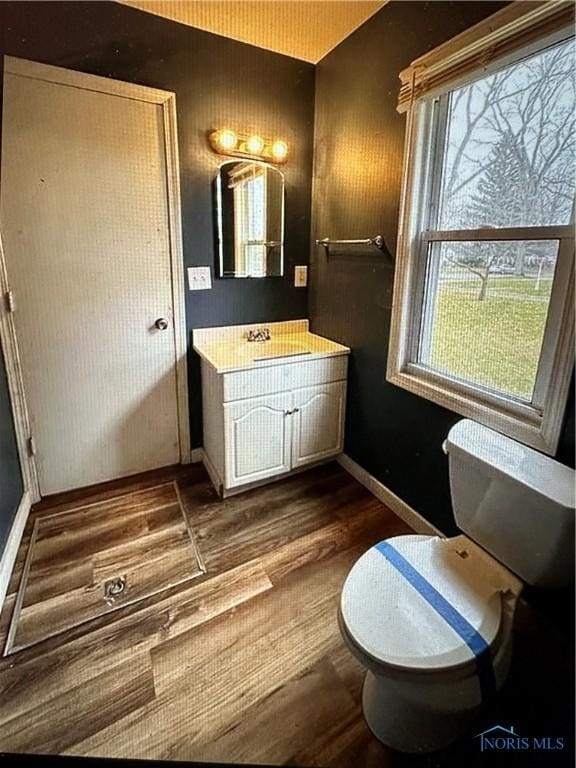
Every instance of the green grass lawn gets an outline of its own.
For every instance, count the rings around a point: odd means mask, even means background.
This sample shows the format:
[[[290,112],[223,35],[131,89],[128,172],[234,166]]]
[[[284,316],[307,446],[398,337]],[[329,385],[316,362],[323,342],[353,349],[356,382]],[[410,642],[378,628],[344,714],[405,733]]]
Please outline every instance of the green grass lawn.
[[[548,299],[551,288],[552,278],[541,279],[539,291],[534,290],[535,278],[507,277],[492,277],[488,279],[488,297],[483,301],[477,301],[480,280],[451,282],[440,288],[438,293],[430,362],[433,367],[472,382],[515,395],[526,400],[531,400],[548,308]]]

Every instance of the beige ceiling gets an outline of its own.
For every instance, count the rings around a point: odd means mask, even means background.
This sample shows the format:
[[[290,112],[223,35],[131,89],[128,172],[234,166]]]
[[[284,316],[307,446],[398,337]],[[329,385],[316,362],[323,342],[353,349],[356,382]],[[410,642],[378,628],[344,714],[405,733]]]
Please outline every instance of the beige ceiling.
[[[346,37],[385,4],[386,0],[200,0],[121,0],[131,6],[205,30],[309,62],[316,63]]]

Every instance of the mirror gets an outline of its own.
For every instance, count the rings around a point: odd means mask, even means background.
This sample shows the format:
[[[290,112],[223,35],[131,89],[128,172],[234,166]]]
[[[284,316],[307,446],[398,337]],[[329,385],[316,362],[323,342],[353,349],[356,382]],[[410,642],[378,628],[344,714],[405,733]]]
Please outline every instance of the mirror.
[[[216,218],[220,277],[262,277],[283,275],[284,235],[284,176],[280,171],[264,162],[240,159],[226,162],[221,165],[215,182],[216,190]]]

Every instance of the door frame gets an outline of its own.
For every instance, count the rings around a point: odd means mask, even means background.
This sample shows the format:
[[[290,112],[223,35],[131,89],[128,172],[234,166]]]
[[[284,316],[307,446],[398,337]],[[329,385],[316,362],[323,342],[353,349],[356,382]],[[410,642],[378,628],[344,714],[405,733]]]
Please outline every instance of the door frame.
[[[4,74],[11,74],[131,99],[158,105],[162,108],[167,185],[168,231],[170,253],[174,343],[176,358],[175,364],[180,463],[185,464],[191,462],[187,359],[187,333],[185,309],[185,292],[180,193],[180,181],[176,110],[176,95],[172,92],[66,69],[5,55],[4,60]],[[4,355],[24,487],[29,492],[33,503],[41,498],[36,464],[30,445],[31,433],[13,312],[17,310],[18,297],[11,294],[5,257],[0,230],[0,289],[4,303],[0,312],[0,338]]]
[[[0,303],[0,342],[2,349],[7,379],[17,447],[18,451],[23,488],[23,495],[29,493],[32,502],[40,500],[39,484],[36,466],[35,462],[30,454],[30,446],[29,441],[31,434],[29,415],[25,396],[19,351],[15,327],[13,310],[16,306],[12,302],[9,286],[1,230],[0,232],[0,291],[2,299]]]

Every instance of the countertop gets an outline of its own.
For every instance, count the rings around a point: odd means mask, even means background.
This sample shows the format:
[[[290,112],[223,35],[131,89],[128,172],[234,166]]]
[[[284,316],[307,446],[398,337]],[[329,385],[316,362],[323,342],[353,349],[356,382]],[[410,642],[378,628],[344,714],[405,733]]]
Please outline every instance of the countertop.
[[[225,328],[203,329],[194,332],[193,349],[220,374],[240,370],[246,370],[348,354],[350,348],[308,331],[308,321],[302,320],[244,326],[229,326]],[[262,342],[257,341],[247,342],[246,337],[249,330],[256,330],[267,327],[270,331],[271,340]]]

